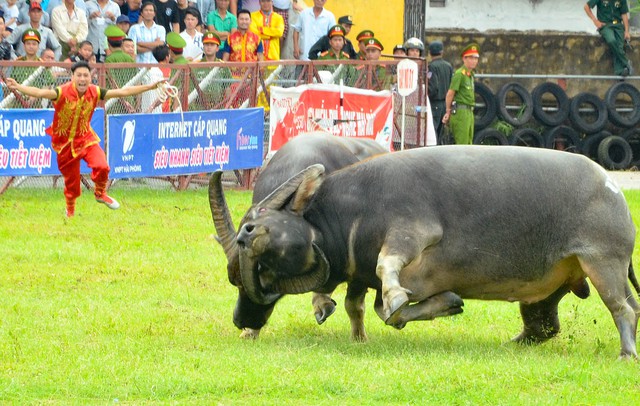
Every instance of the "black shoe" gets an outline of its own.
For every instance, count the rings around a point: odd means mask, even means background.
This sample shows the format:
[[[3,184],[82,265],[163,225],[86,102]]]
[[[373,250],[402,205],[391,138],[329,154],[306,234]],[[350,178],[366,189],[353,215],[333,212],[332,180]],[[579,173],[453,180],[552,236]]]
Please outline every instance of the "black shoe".
[[[630,69],[629,67],[625,67],[622,72],[621,75],[621,76],[626,77],[630,75]]]

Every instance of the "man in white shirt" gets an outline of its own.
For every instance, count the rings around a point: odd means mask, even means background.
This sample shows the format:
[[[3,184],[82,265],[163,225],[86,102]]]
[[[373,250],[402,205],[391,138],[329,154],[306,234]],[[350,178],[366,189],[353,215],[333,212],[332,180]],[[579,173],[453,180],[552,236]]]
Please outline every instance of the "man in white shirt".
[[[300,14],[296,23],[290,27],[293,28],[293,54],[294,58],[302,60],[309,60],[308,53],[311,48],[321,37],[325,36],[331,27],[336,24],[336,20],[334,14],[324,8],[326,0],[314,0],[314,6],[304,9]]]
[[[199,12],[196,8],[188,7],[186,11],[184,20],[186,29],[179,34],[185,40],[186,44],[183,51],[183,56],[190,61],[198,60],[202,57],[203,49],[202,38],[203,40],[203,34],[196,30],[198,23]]]
[[[64,60],[77,53],[77,45],[86,39],[88,34],[88,23],[86,13],[75,5],[74,0],[64,0],[64,3],[54,8],[51,14],[51,21],[53,31],[62,46],[62,53],[61,60]]]
[[[154,3],[150,2],[146,2],[142,5],[140,15],[143,22],[131,26],[128,34],[129,38],[133,39],[137,47],[137,52],[136,61],[139,63],[157,63],[151,51],[156,47],[165,44],[166,35],[166,31],[164,27],[159,25],[154,22],[154,18],[156,13],[156,7]]]
[[[107,27],[116,23],[116,19],[121,15],[120,8],[113,0],[88,0],[86,4],[89,14],[89,32],[87,39],[92,43],[97,62],[104,62],[107,45],[106,37],[104,33]]]

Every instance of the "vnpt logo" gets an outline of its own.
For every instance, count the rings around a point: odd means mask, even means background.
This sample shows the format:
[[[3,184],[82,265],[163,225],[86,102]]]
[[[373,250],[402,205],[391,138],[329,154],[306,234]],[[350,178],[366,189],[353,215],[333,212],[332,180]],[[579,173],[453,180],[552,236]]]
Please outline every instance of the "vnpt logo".
[[[134,144],[135,136],[134,137],[136,123],[133,119],[129,121],[126,121],[122,129],[121,135],[123,143],[122,146],[122,151],[123,155],[127,153],[132,150]]]

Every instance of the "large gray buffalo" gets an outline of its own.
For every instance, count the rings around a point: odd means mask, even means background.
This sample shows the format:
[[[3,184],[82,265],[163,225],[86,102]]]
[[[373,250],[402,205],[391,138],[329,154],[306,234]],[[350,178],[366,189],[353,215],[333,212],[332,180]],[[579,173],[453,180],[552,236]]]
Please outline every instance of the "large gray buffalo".
[[[631,264],[636,232],[624,196],[603,169],[583,156],[556,151],[517,147],[443,146],[386,154],[326,175],[321,165],[311,166],[290,179],[249,210],[237,235],[242,286],[253,302],[268,306],[284,294],[331,290],[341,282],[373,288],[380,292],[374,307],[386,323],[401,329],[408,321],[429,319],[462,312],[463,298],[518,301],[525,328],[514,340],[525,343],[540,343],[559,333],[558,302],[570,291],[583,299],[589,295],[588,277],[612,315],[620,335],[622,357],[637,357],[635,336],[640,309],[626,279],[640,292]]]
[[[281,148],[261,170],[254,187],[253,201],[254,205],[265,198],[283,183],[300,171],[313,164],[323,164],[327,173],[337,170],[375,155],[385,153],[385,149],[374,140],[362,138],[345,138],[337,137],[325,132],[318,132],[301,135],[292,139]],[[234,312],[234,324],[242,330],[241,338],[257,338],[261,329],[266,323],[274,308],[275,300],[265,303],[257,303],[250,300],[246,293],[240,276],[238,251],[236,241],[236,232],[227,207],[221,186],[221,171],[211,176],[209,194],[210,206],[219,241],[223,247],[228,261],[228,274],[230,282],[238,287],[239,293]],[[330,296],[331,290],[325,289],[326,294],[314,294],[312,302],[316,319],[320,325],[335,311],[335,303]],[[364,305],[359,302],[364,299],[364,293],[348,291],[345,305],[349,314]],[[359,322],[353,334],[361,339],[365,339],[364,326]],[[350,316],[351,320],[360,320],[360,318]]]

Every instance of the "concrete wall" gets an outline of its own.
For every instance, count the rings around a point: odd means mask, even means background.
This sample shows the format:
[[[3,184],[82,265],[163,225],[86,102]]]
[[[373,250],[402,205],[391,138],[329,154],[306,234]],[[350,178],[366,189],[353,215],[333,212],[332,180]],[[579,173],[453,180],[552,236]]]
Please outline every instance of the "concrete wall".
[[[446,28],[451,29],[474,29],[480,31],[486,31],[495,29],[524,31],[529,30],[554,30],[572,32],[595,32],[595,27],[583,10],[586,0],[504,0],[482,1],[456,0],[446,0],[445,7],[431,7],[427,0],[426,19],[426,29]]]
[[[566,32],[553,31],[541,32],[497,31],[485,32],[438,29],[428,29],[425,37],[427,43],[436,39],[442,40],[445,45],[445,58],[456,68],[462,64],[459,54],[462,48],[470,42],[478,42],[481,47],[481,56],[477,73],[498,74],[567,75],[612,75],[613,69],[610,51],[599,35],[580,33],[567,34]],[[618,78],[612,79],[571,79],[566,81],[568,94],[573,95],[580,91],[592,91],[602,97],[607,88]],[[640,72],[640,43],[633,50],[627,53],[636,71],[634,75]],[[488,82],[494,91],[498,90],[499,86],[509,80],[490,79],[482,81]],[[532,90],[534,84],[539,83],[543,79],[528,81],[531,86],[525,86]],[[630,78],[637,87],[640,82]]]

